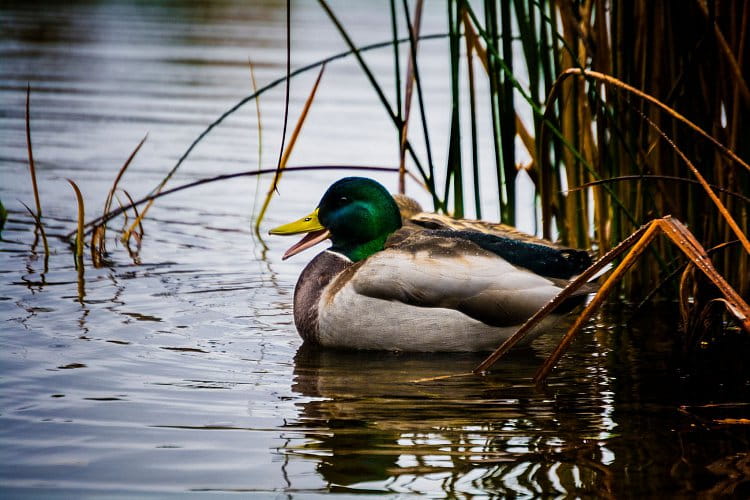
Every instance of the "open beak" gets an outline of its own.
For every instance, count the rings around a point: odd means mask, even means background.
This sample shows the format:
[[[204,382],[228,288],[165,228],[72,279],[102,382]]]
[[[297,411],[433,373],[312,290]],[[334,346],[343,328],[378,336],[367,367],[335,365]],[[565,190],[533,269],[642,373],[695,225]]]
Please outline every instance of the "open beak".
[[[312,213],[298,220],[275,228],[270,230],[268,234],[277,235],[292,235],[296,234],[307,233],[300,241],[288,249],[282,257],[282,261],[329,238],[330,236],[330,231],[321,225],[318,219],[318,209],[315,209]]]

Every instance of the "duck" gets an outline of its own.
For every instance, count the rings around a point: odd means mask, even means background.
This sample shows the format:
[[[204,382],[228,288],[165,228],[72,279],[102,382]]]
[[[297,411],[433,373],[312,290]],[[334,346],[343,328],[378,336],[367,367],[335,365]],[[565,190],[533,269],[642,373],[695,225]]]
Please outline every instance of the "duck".
[[[309,215],[270,230],[271,235],[305,235],[283,254],[284,260],[327,240],[332,244],[313,258],[302,271],[294,289],[293,315],[296,328],[305,343],[325,348],[414,352],[476,352],[493,350],[516,331],[527,319],[559,293],[571,279],[591,265],[591,257],[587,251],[564,247],[504,225],[425,213],[416,201],[402,195],[393,195],[378,181],[362,177],[346,177],[335,182],[324,193],[319,204]],[[583,301],[592,289],[583,287],[531,331],[526,343],[551,327],[563,316]]]

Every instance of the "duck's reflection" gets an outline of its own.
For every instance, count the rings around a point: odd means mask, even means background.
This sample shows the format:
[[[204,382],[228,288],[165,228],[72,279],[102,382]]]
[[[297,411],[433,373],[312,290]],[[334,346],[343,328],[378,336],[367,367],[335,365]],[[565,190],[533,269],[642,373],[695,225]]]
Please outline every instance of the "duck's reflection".
[[[326,432],[316,433],[306,452],[325,451],[319,458],[318,471],[332,484],[346,485],[384,480],[394,475],[403,451],[398,443],[403,435],[424,432],[432,419],[442,419],[446,416],[439,404],[424,404],[430,400],[441,400],[456,387],[465,387],[465,383],[448,380],[439,385],[413,383],[416,379],[470,371],[482,358],[471,355],[439,356],[369,352],[324,351],[305,345],[298,352],[295,358],[295,379],[292,387],[295,392],[313,398],[302,406],[299,423],[303,426],[322,427]],[[453,393],[452,398],[461,397]]]
[[[303,345],[295,357],[293,390],[303,396],[298,419],[288,425],[305,431],[304,445],[291,444],[287,452],[317,461],[317,470],[331,486],[417,492],[437,488],[447,493],[463,494],[476,489],[504,494],[587,493],[608,491],[606,467],[601,465],[601,452],[596,444],[576,436],[570,429],[580,429],[580,416],[568,415],[576,423],[569,426],[560,420],[554,399],[530,386],[529,381],[543,359],[534,351],[519,352],[505,359],[495,372],[486,377],[465,376],[417,383],[413,381],[445,375],[470,372],[483,358],[483,354],[406,354],[327,351]]]

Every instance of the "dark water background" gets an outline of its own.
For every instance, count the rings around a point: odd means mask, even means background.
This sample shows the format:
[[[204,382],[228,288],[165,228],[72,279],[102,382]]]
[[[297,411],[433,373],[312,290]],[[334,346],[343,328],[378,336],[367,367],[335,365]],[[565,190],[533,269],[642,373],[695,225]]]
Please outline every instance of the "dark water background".
[[[177,497],[236,492],[263,497],[310,498],[330,493],[448,496],[595,496],[636,497],[750,495],[747,425],[722,423],[722,419],[750,418],[750,379],[743,354],[748,350],[711,347],[689,359],[676,354],[677,319],[672,307],[633,309],[616,303],[581,334],[543,389],[528,382],[558,337],[553,333],[501,362],[490,375],[415,384],[414,379],[470,371],[483,356],[318,352],[302,348],[291,320],[291,291],[307,256],[280,262],[288,240],[268,239],[268,249],[252,237],[251,224],[258,184],[248,178],[201,187],[159,201],[149,214],[143,247],[135,260],[113,238],[121,220],[111,225],[108,263],[97,269],[87,260],[79,277],[68,245],[56,237],[74,229],[75,199],[65,178],[73,178],[82,188],[89,216],[98,214],[117,170],[146,132],[149,138],[120,185],[137,197],[150,191],[204,127],[252,90],[248,60],[253,62],[259,86],[284,75],[285,1],[223,1],[205,3],[100,1],[0,2],[0,198],[11,213],[0,246],[0,491],[3,497]],[[397,156],[396,133],[353,59],[330,64],[290,164],[393,164]],[[219,127],[195,150],[172,182],[258,168],[257,110],[251,102]],[[293,2],[293,67],[310,63],[347,48],[315,1]],[[446,41],[424,42],[420,53],[437,164],[444,162],[448,129]],[[338,172],[285,176],[264,228],[307,214]],[[27,81],[32,87],[32,130],[43,209],[52,251],[47,272],[22,202],[33,205],[26,158],[23,105]],[[387,2],[331,2],[359,45],[390,38]],[[275,165],[283,114],[283,85],[261,97],[263,166]],[[391,50],[365,55],[388,94],[393,95]],[[312,72],[293,79],[290,115],[293,124],[317,73]],[[426,12],[423,33],[445,32],[443,4]],[[374,176],[395,189],[395,177],[380,173]],[[427,200],[413,184],[409,192]],[[491,197],[484,212],[492,219]]]

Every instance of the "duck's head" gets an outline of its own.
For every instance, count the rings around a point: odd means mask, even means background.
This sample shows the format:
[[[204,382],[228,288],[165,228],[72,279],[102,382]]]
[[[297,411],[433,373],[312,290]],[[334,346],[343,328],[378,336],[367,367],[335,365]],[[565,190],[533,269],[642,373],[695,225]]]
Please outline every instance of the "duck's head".
[[[307,233],[303,239],[288,249],[282,258],[285,259],[329,238],[332,242],[331,250],[341,253],[353,261],[359,261],[382,249],[385,242],[389,235],[401,227],[401,216],[397,205],[390,193],[379,183],[371,179],[359,177],[347,177],[331,185],[322,198],[317,208],[310,214],[294,222],[271,229],[270,234],[285,235]]]

